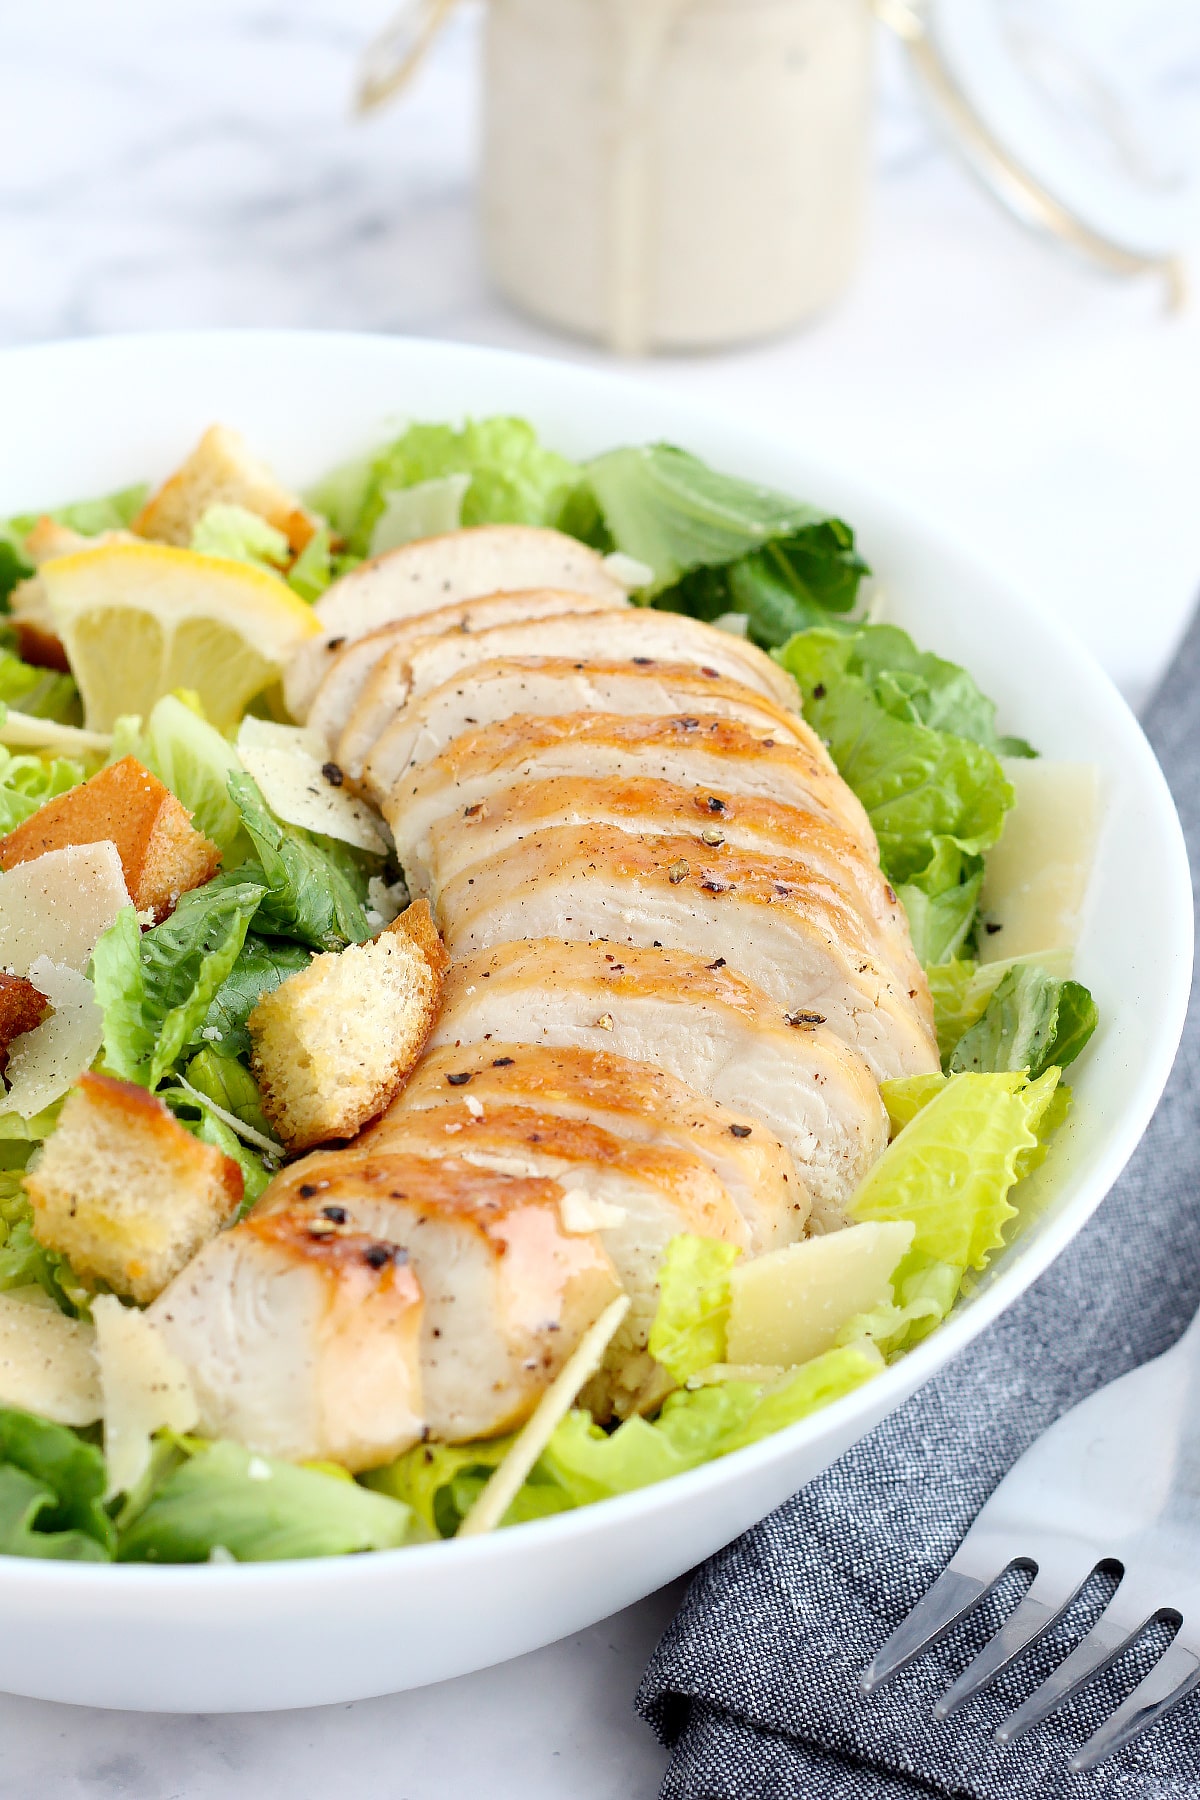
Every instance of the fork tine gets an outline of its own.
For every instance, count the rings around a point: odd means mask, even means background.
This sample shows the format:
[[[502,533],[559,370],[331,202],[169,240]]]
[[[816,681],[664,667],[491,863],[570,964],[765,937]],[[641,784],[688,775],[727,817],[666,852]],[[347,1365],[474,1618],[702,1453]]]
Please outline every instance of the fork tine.
[[[1152,1601],[1127,1575],[1089,1632],[1026,1700],[998,1726],[995,1735],[1000,1744],[1011,1744],[1043,1721],[1051,1712],[1074,1696],[1091,1678],[1110,1665],[1138,1637],[1157,1610]]]
[[[1071,1759],[1068,1766],[1072,1774],[1089,1771],[1132,1741],[1200,1685],[1200,1657],[1176,1642],[1169,1646],[1152,1669],[1108,1720]]]
[[[936,1720],[944,1720],[996,1678],[1027,1647],[1045,1632],[1068,1606],[1090,1572],[1090,1567],[1068,1584],[1043,1580],[1040,1574],[1003,1625],[935,1704],[933,1714]]]
[[[989,1584],[951,1567],[947,1568],[876,1654],[860,1681],[861,1690],[865,1695],[892,1678],[905,1666],[931,1646],[977,1603]]]

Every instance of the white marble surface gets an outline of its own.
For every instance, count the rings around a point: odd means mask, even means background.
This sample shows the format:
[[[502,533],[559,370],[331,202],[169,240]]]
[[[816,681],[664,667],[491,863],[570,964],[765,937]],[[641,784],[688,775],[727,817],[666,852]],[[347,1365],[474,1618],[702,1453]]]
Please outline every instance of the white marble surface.
[[[603,352],[556,340],[505,310],[489,292],[476,252],[471,209],[476,18],[468,7],[404,106],[363,125],[347,116],[353,56],[388,10],[388,0],[112,0],[44,0],[4,9],[4,104],[0,111],[0,344],[141,327],[253,324],[401,330],[603,360]],[[1106,281],[1020,233],[977,192],[931,136],[891,59],[886,62],[873,228],[860,281],[842,309],[806,334],[729,355],[648,364],[645,374],[797,435],[872,473],[1040,595],[1086,640],[1135,699],[1168,657],[1200,582],[1200,313],[1166,316],[1153,284]],[[364,1800],[449,1800],[482,1790],[506,1799],[640,1800],[653,1794],[664,1759],[629,1709],[640,1671],[675,1598],[669,1593],[563,1644],[500,1669],[412,1695],[295,1715],[178,1719],[99,1714],[0,1697],[0,1791],[7,1800],[303,1800],[348,1785]]]

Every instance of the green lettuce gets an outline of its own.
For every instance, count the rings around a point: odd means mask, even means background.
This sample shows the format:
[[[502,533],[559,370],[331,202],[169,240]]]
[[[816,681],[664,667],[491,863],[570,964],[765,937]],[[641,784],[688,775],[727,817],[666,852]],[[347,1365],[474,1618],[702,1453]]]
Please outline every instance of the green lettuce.
[[[346,572],[345,563],[358,559],[335,558],[332,547],[332,536],[327,526],[322,525],[315,530],[288,572],[286,578],[289,586],[305,601],[311,603],[320,597],[339,574]]]
[[[242,1176],[243,1188],[238,1218],[243,1217],[265,1190],[278,1170],[278,1160],[247,1142],[217,1113],[210,1098],[189,1082],[189,1086],[167,1086],[160,1091],[159,1097],[169,1108],[179,1123],[201,1142],[221,1152],[237,1166]]]
[[[192,706],[176,695],[168,695],[157,701],[143,727],[135,715],[120,718],[114,731],[110,762],[132,754],[170,789],[192,816],[194,825],[230,860],[237,860],[250,847],[242,830],[241,813],[228,792],[229,776],[242,773],[242,766],[231,744]]]
[[[16,515],[0,522],[0,612],[9,611],[9,596],[16,585],[35,573],[34,565],[25,551],[25,540],[43,516],[49,516],[59,523],[84,535],[91,536],[110,530],[127,528],[144,504],[148,491],[146,485],[137,485],[97,499],[75,502],[56,508]]]
[[[730,611],[747,615],[751,637],[768,647],[781,644],[796,632],[853,607],[866,566],[855,551],[853,533],[842,521],[775,491],[713,470],[699,459],[667,444],[612,450],[587,465],[586,479],[599,521],[602,544],[636,558],[654,571],[646,593],[657,605],[710,620]]]
[[[463,1445],[419,1444],[386,1467],[370,1472],[361,1478],[368,1487],[407,1504],[428,1533],[446,1538],[453,1537],[514,1441],[512,1435]],[[538,1462],[504,1515],[504,1525],[527,1522],[569,1509],[575,1503]]]
[[[118,1560],[169,1563],[202,1562],[222,1552],[238,1561],[269,1561],[334,1555],[399,1547],[414,1535],[411,1509],[391,1497],[334,1474],[258,1456],[229,1441],[206,1444],[190,1439],[186,1445],[193,1453],[172,1470],[121,1535]]]
[[[77,762],[63,758],[44,758],[35,754],[14,754],[0,746],[0,835],[10,832],[47,802],[70,790],[85,779],[85,769]]]
[[[390,494],[455,476],[471,477],[461,501],[461,524],[517,523],[557,527],[581,475],[576,465],[541,445],[531,425],[518,418],[493,417],[467,422],[461,429],[439,424],[417,424],[375,454],[337,468],[310,495],[311,504],[322,513],[355,556],[370,554],[376,527],[387,511]]]
[[[256,920],[260,932],[290,938],[319,951],[340,949],[350,942],[364,942],[372,935],[364,910],[369,878],[361,861],[345,846],[295,827],[281,825],[269,811],[254,780],[244,773],[230,775],[227,788],[254,846],[265,885]]]
[[[30,716],[77,725],[80,720],[79,695],[71,675],[25,663],[15,651],[0,640],[0,720],[7,708]]]
[[[203,1096],[253,1130],[270,1139],[276,1138],[274,1131],[262,1108],[262,1097],[257,1082],[247,1066],[235,1056],[224,1054],[211,1044],[207,1044],[188,1064],[184,1076],[190,1086]]]
[[[291,975],[308,966],[313,953],[304,946],[286,939],[265,937],[251,931],[247,936],[232,970],[215,995],[207,1013],[201,1035],[214,1051],[230,1056],[248,1056],[251,1047],[246,1021],[260,998],[276,988]]]
[[[89,1295],[65,1257],[42,1246],[34,1235],[32,1206],[21,1182],[21,1171],[17,1168],[0,1171],[0,1291],[37,1286],[69,1317],[87,1314]]]
[[[1033,965],[1023,964],[1005,971],[979,1017],[962,1035],[949,1056],[949,1072],[1025,1070],[1033,1080],[1051,1066],[1066,1067],[1078,1057],[1095,1030],[1098,1018],[1096,1003],[1086,987],[1075,981],[1058,979]]]
[[[679,1382],[706,1367],[725,1361],[725,1339],[731,1299],[729,1273],[739,1254],[737,1247],[712,1239],[682,1233],[670,1240],[658,1273],[659,1301],[648,1344],[649,1352]]]
[[[114,1529],[102,1505],[107,1473],[102,1452],[69,1429],[17,1409],[0,1408],[0,1554],[71,1561],[106,1561],[112,1558],[115,1541]]]
[[[263,887],[249,880],[228,884],[214,882],[184,895],[170,918],[143,934],[134,908],[125,908],[97,943],[92,960],[92,980],[103,1015],[103,1053],[106,1070],[154,1090],[197,1039],[213,999],[234,966],[251,922],[263,897]]]
[[[291,560],[291,549],[286,535],[257,513],[236,504],[216,503],[207,508],[193,528],[190,548],[197,553],[244,562],[272,574],[278,574]]]
[[[854,667],[873,689],[878,700],[892,715],[981,745],[999,756],[1033,757],[1036,753],[1023,739],[996,734],[994,703],[982,693],[970,673],[960,666],[918,649],[905,631],[887,624],[859,625],[854,630]]]

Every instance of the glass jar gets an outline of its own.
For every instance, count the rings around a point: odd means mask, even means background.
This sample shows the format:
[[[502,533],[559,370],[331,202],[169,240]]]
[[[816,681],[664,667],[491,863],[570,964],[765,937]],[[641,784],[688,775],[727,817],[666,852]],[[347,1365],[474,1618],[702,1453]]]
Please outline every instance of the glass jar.
[[[486,34],[482,209],[486,259],[496,284],[517,305],[551,324],[606,342],[625,352],[716,347],[775,333],[801,323],[836,300],[852,273],[860,239],[868,175],[872,17],[870,0],[489,0]]]

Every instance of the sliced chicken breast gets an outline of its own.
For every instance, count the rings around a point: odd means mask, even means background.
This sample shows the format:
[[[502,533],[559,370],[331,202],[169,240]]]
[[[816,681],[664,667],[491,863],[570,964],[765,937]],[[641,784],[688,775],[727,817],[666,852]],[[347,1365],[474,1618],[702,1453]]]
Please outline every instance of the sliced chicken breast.
[[[538,588],[564,589],[592,595],[602,604],[618,604],[627,592],[595,551],[573,538],[552,530],[518,525],[494,525],[471,528],[415,542],[369,560],[332,585],[313,608],[323,627],[322,635],[308,641],[296,655],[285,676],[284,697],[291,716],[302,721],[332,659],[344,645],[393,620],[407,618],[474,597]]]
[[[607,603],[593,595],[553,589],[537,589],[464,601],[404,620],[391,622],[344,646],[335,656],[312,701],[306,723],[322,735],[347,772],[391,721],[408,690],[408,660],[412,646],[422,639],[451,631],[476,632],[519,621],[574,612],[590,612],[629,604],[624,597]],[[341,742],[353,719],[351,736]]]
[[[314,1154],[285,1170],[261,1198],[253,1216],[300,1209],[314,1220],[368,1235],[409,1259],[424,1298],[419,1355],[426,1426],[432,1438],[453,1443],[499,1434],[522,1424],[574,1348],[583,1332],[622,1289],[596,1233],[567,1231],[562,1220],[564,1189],[554,1181],[506,1175],[456,1160],[383,1152],[375,1155],[347,1150]]]
[[[727,796],[764,799],[820,814],[848,834],[873,861],[879,860],[874,835],[863,808],[846,784],[821,761],[793,743],[759,735],[737,721],[692,714],[650,718],[579,713],[553,718],[520,718],[462,734],[435,757],[395,783],[380,798],[380,808],[394,836],[401,865],[418,890],[427,888],[432,829],[440,820],[489,805],[493,795],[523,783],[565,777],[584,777],[613,783],[629,779],[652,779],[703,792],[705,799]],[[370,762],[364,780],[371,786]]]
[[[519,841],[547,830],[600,823],[637,835],[686,837],[691,848],[683,854],[708,861],[742,850],[781,863],[799,864],[822,882],[863,922],[878,955],[911,987],[925,993],[925,974],[913,951],[907,919],[897,897],[876,865],[845,832],[813,812],[758,798],[718,796],[653,780],[605,781],[567,777],[512,786],[490,796],[486,806],[470,814],[452,812],[433,828],[429,885],[439,891],[477,863],[487,863]]]
[[[678,664],[665,664],[646,657],[634,662],[581,662],[574,658],[525,657],[482,663],[405,705],[402,683],[407,677],[401,653],[401,681],[392,680],[385,708],[372,709],[365,695],[339,744],[338,761],[356,781],[361,777],[366,757],[371,756],[374,778],[383,792],[410,770],[438,755],[459,734],[518,716],[562,716],[578,712],[653,717],[698,711],[710,717],[733,718],[759,734],[793,742],[833,768],[823,743],[798,714],[788,712],[741,682]]]
[[[395,1114],[434,1110],[466,1125],[481,1107],[487,1117],[494,1107],[527,1106],[562,1119],[586,1121],[628,1144],[680,1148],[705,1163],[734,1201],[747,1224],[754,1253],[781,1247],[803,1237],[812,1203],[789,1152],[759,1121],[713,1102],[660,1069],[603,1052],[568,1046],[492,1044],[446,1048],[427,1054],[392,1110]]]
[[[452,957],[467,956],[527,934],[690,951],[709,961],[720,958],[791,1012],[827,1025],[841,1041],[865,1057],[879,1081],[938,1071],[940,1064],[927,989],[903,988],[896,973],[876,960],[863,923],[802,865],[726,848],[709,850],[688,838],[638,837],[601,825],[541,831],[462,873],[436,895],[437,919]]]
[[[595,1233],[607,1252],[632,1306],[613,1345],[617,1360],[645,1347],[658,1303],[658,1271],[671,1238],[683,1233],[729,1242],[745,1253],[754,1249],[746,1220],[707,1163],[684,1148],[630,1144],[589,1121],[565,1118],[529,1106],[480,1101],[468,1095],[459,1106],[417,1111],[394,1107],[360,1140],[363,1150],[452,1159],[506,1175],[556,1180],[565,1192],[560,1214],[564,1231]]]
[[[258,1215],[209,1241],[153,1304],[149,1315],[188,1369],[199,1405],[201,1430],[212,1436],[228,1437],[260,1453],[297,1461],[327,1458],[354,1470],[380,1465],[420,1439],[424,1424],[419,1353],[423,1300],[414,1271],[392,1242],[361,1231],[334,1229],[328,1217],[285,1208],[265,1216]]]
[[[510,943],[451,964],[431,1049],[513,1043],[578,1047],[655,1065],[703,1095],[762,1121],[790,1151],[812,1196],[814,1226],[827,1230],[841,1221],[842,1204],[887,1144],[887,1118],[867,1061],[839,1041],[827,1026],[786,1022],[784,1009],[717,960],[665,949],[617,949],[608,945],[544,938]]]

